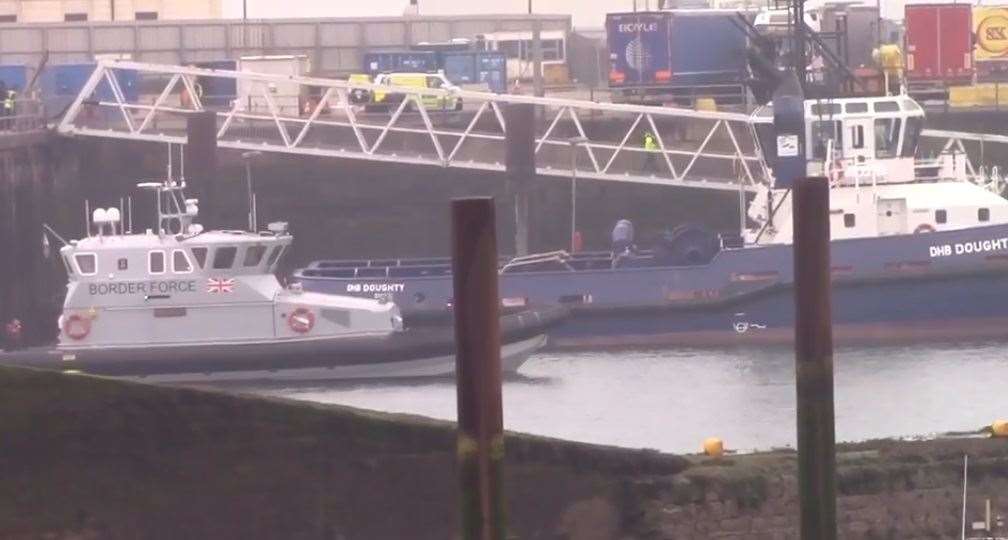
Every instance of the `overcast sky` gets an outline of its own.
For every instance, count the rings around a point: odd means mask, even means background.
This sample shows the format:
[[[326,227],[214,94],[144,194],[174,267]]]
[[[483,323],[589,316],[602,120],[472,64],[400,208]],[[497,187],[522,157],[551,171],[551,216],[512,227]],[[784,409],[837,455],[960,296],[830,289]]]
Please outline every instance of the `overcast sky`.
[[[401,15],[409,2],[405,0],[285,0],[245,0],[247,2],[249,18],[389,16]],[[635,0],[532,0],[534,12],[549,13],[573,14],[575,26],[581,28],[599,28],[603,26],[605,12],[632,11]],[[527,13],[528,0],[419,0],[420,14],[441,15],[451,15],[485,13]],[[902,19],[903,0],[882,0],[883,16]],[[224,0],[224,17],[240,18],[242,13],[242,0]],[[636,0],[639,9],[643,9],[647,3],[653,8],[658,0]],[[753,4],[762,5],[757,0]],[[808,0],[809,5],[816,0]]]

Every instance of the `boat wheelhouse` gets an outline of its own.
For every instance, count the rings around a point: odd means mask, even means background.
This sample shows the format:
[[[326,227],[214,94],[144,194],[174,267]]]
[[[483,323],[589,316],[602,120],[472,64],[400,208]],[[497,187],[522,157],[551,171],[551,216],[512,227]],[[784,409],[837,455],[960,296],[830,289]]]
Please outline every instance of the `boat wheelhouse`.
[[[884,96],[805,101],[805,150],[810,175],[826,176],[831,181],[830,202],[831,239],[859,238],[953,230],[1008,222],[1008,202],[998,194],[968,180],[967,156],[961,153],[943,152],[932,158],[918,159],[920,137],[924,124],[924,110],[908,96]],[[760,189],[747,214],[756,225],[742,232],[748,244],[792,243],[790,191],[767,186]],[[773,106],[766,106],[755,112],[753,124],[757,140],[767,161],[775,160]]]

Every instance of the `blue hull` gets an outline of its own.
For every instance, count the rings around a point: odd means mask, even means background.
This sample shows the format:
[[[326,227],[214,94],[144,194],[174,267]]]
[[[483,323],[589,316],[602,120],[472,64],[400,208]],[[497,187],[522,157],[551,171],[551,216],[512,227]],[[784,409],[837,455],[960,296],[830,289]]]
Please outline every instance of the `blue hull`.
[[[534,271],[501,274],[500,287],[503,302],[526,301],[533,304],[561,303],[571,307],[572,317],[551,332],[551,345],[562,348],[646,346],[651,345],[726,345],[734,343],[792,341],[794,321],[792,247],[781,245],[722,250],[709,264],[698,266],[666,266]],[[1008,336],[1008,224],[963,230],[862,239],[837,240],[831,243],[834,331],[839,342],[1001,337]],[[394,265],[346,266],[320,261],[294,274],[307,290],[365,296],[385,295],[398,303],[407,317],[444,311],[452,296],[452,277],[442,266],[422,261],[396,261]]]

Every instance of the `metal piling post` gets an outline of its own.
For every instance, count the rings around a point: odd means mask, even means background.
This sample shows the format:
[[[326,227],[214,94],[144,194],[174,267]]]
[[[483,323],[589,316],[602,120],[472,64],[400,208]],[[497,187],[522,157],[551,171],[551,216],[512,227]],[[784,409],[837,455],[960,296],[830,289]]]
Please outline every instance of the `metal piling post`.
[[[829,184],[825,177],[797,179],[794,186],[793,198],[794,264],[796,316],[795,322],[797,409],[797,434],[799,474],[800,527],[802,540],[837,540],[835,475],[836,477],[830,259]]]
[[[453,303],[455,326],[458,425],[457,456],[461,492],[462,536],[463,540],[503,540],[505,536],[504,501],[501,483],[503,442],[498,276],[494,204],[490,197],[456,199],[452,203],[452,264],[454,295]]]

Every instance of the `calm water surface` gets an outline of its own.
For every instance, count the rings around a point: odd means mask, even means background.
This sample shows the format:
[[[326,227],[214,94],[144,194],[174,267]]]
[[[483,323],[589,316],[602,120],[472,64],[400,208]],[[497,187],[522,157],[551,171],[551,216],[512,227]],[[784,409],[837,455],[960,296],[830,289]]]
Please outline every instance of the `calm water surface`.
[[[696,452],[705,436],[721,436],[731,448],[746,450],[795,445],[794,359],[791,349],[672,350],[541,354],[533,357],[520,369],[520,376],[504,382],[504,420],[506,429],[581,441],[676,452]],[[837,439],[851,441],[882,437],[915,436],[947,431],[973,429],[1008,416],[1008,399],[1003,388],[1008,376],[1008,343],[972,343],[898,347],[840,348],[835,355]],[[453,380],[419,383],[337,383],[320,386],[258,388],[253,391],[283,397],[454,420],[456,416],[455,386]]]

